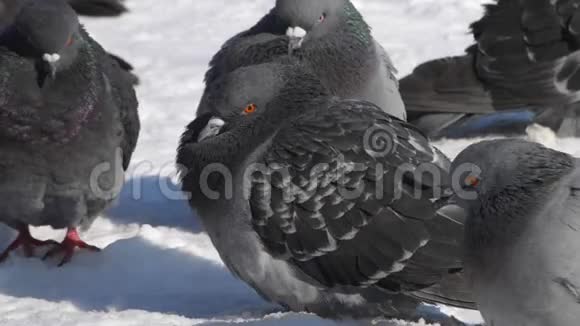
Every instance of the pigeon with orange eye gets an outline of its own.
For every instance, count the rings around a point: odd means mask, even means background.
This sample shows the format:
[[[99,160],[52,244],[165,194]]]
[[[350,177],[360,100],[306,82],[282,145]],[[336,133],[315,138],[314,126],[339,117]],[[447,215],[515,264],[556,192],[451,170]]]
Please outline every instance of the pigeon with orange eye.
[[[520,325],[543,325],[576,326],[580,317],[580,239],[579,235],[580,217],[580,159],[538,144],[519,139],[499,139],[473,144],[459,154],[452,164],[452,176],[468,165],[471,170],[464,183],[477,188],[477,198],[459,197],[458,204],[466,213],[464,243],[464,267],[469,279],[470,292],[487,325],[505,326]],[[475,173],[474,168],[480,170],[481,174]]]
[[[187,128],[181,140],[177,156],[182,186],[196,215],[202,222],[225,263],[234,273],[270,301],[282,304],[290,310],[317,313],[328,318],[373,318],[378,317],[410,319],[421,300],[412,296],[418,288],[432,288],[434,284],[453,284],[452,289],[442,285],[445,295],[430,296],[439,302],[471,307],[460,280],[453,275],[461,265],[463,226],[463,212],[447,202],[447,195],[452,192],[446,181],[450,161],[413,127],[389,115],[370,102],[338,98],[329,92],[319,78],[306,67],[298,64],[273,62],[240,68],[209,85],[199,107],[198,116]],[[367,144],[372,130],[394,140],[397,146],[380,156]],[[425,168],[442,178],[413,177],[413,189],[400,176],[398,166],[415,171]],[[419,316],[429,318],[428,323],[448,321],[447,316]],[[392,189],[416,190],[397,192]]]

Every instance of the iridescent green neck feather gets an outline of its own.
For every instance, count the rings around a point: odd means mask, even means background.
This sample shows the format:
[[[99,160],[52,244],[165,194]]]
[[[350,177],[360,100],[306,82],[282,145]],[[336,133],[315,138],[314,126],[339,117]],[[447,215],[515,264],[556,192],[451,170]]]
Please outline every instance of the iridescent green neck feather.
[[[368,45],[372,40],[371,33],[371,29],[369,25],[365,21],[360,13],[349,0],[345,1],[345,6],[344,10],[346,17],[346,23],[345,25],[348,30],[355,35],[358,39]]]

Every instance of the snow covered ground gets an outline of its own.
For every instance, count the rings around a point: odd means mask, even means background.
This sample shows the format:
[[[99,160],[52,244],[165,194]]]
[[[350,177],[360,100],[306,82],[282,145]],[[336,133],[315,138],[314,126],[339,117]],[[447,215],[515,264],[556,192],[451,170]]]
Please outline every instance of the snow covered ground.
[[[0,326],[40,325],[73,326],[187,325],[237,323],[284,325],[334,325],[310,315],[276,313],[277,307],[263,301],[251,289],[228,273],[199,224],[192,216],[174,184],[173,165],[178,138],[184,126],[193,118],[202,90],[202,77],[211,56],[227,38],[251,25],[272,6],[274,0],[168,0],[127,0],[131,13],[118,19],[85,20],[88,31],[109,50],[131,60],[142,80],[137,92],[141,103],[142,134],[125,190],[117,206],[96,221],[92,228],[83,235],[87,241],[105,249],[100,254],[82,253],[75,256],[72,263],[58,269],[54,263],[14,256],[0,267]],[[389,50],[402,76],[427,59],[461,53],[471,40],[467,25],[481,15],[481,0],[359,0],[355,2],[373,27],[375,37]],[[580,156],[580,145],[578,140],[558,140],[556,147]],[[441,148],[451,156],[456,155],[469,141],[440,142]],[[32,231],[39,238],[62,239],[63,232],[40,228]],[[4,248],[13,237],[12,231],[0,226],[0,248]],[[451,310],[468,321],[478,321],[477,313]]]

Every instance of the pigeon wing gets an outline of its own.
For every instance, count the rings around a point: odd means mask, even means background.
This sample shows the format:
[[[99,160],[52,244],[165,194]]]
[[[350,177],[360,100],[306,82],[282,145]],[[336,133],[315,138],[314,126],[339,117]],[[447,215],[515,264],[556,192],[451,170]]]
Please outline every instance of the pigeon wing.
[[[495,111],[491,95],[484,87],[475,74],[472,56],[459,56],[433,60],[419,65],[412,73],[401,80],[400,85],[400,91],[411,121],[423,113],[462,113],[483,114]]]
[[[87,35],[84,36],[91,43],[91,47],[101,59],[103,63],[103,71],[110,88],[113,100],[118,107],[123,131],[123,136],[120,145],[123,157],[123,169],[127,169],[136,146],[140,129],[140,123],[138,111],[138,102],[133,85],[133,78],[120,65],[118,61],[112,58],[100,45]]]
[[[126,72],[126,73],[131,80],[134,85],[138,85],[139,83],[139,77],[135,74],[133,65],[126,60],[117,55],[110,53],[108,53],[111,59],[115,60],[118,64],[121,69]]]
[[[486,12],[482,19],[472,24],[472,30],[477,43],[467,51],[474,55],[476,74],[489,88],[495,101],[502,101],[509,98],[519,98],[529,105],[538,105],[547,104],[552,105],[572,103],[579,100],[580,76],[577,68],[580,61],[580,0],[565,0],[549,1],[545,0],[527,1],[500,0],[496,3],[487,5]]]
[[[440,200],[446,186],[439,182],[446,179],[449,163],[445,156],[429,145],[425,137],[411,125],[391,117],[370,103],[358,101],[343,101],[326,109],[307,113],[280,130],[263,158],[259,173],[253,177],[250,200],[253,227],[268,250],[281,259],[285,259],[325,286],[356,286],[373,284],[392,291],[410,291],[430,286],[441,280],[443,274],[461,267],[460,247],[463,231],[463,216],[453,218],[440,213]]]

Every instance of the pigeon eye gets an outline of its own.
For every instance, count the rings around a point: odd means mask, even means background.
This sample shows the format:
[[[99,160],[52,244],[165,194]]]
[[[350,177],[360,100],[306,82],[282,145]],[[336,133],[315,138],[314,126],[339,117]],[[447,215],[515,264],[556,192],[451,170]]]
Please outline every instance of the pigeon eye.
[[[326,18],[326,13],[323,13],[318,19],[318,23],[319,23],[323,22]]]
[[[72,45],[74,41],[73,36],[69,36],[68,40],[67,38],[66,46],[68,47]]]
[[[253,114],[257,110],[257,106],[256,105],[252,103],[247,106],[246,107],[243,111],[242,114],[245,115]]]
[[[481,180],[478,177],[471,175],[465,179],[465,184],[470,187],[476,187],[480,184]]]

